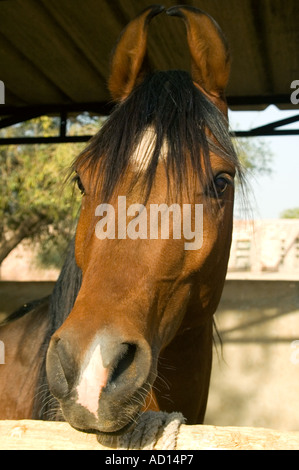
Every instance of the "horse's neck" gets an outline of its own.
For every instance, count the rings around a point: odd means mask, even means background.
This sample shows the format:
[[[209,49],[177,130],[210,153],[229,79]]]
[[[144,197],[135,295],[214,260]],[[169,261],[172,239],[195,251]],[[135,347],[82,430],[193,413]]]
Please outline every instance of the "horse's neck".
[[[201,424],[204,418],[207,402],[210,378],[212,356],[213,334],[212,317],[204,324],[195,328],[187,328],[179,333],[161,353],[158,363],[158,377],[155,382],[156,398],[161,409],[165,410],[169,412],[180,410],[188,421],[189,424]]]

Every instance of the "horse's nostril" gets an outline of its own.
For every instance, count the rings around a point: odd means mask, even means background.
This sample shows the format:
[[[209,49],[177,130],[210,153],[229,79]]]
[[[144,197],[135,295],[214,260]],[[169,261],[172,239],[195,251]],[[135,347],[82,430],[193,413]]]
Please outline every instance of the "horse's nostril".
[[[113,371],[109,380],[108,386],[113,390],[116,386],[118,382],[122,384],[126,382],[130,378],[131,374],[127,372],[129,372],[130,368],[133,369],[134,358],[135,358],[137,347],[135,344],[123,343],[121,348],[122,350],[113,368]],[[132,369],[132,375],[134,372]]]
[[[73,385],[73,379],[74,381],[73,372],[74,371],[73,362],[70,356],[67,352],[67,348],[63,341],[59,338],[53,338],[48,351],[46,365],[47,376],[50,389],[53,394],[56,398],[62,398],[66,396],[69,392]]]
[[[69,390],[69,387],[61,361],[59,355],[57,351],[54,351],[47,355],[47,361],[46,366],[48,382],[50,387],[51,392],[58,398],[62,398],[62,397],[66,396]]]

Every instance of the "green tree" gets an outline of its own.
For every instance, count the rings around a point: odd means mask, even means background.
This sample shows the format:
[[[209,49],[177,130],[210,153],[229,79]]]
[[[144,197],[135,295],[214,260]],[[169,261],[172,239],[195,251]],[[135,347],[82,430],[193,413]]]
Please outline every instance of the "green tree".
[[[280,217],[282,218],[289,219],[299,219],[299,207],[295,207],[297,208],[286,209],[288,210],[283,211]]]
[[[41,260],[50,262],[45,254],[52,251],[60,262],[60,254],[66,247],[73,233],[74,223],[78,213],[80,199],[74,191],[72,185],[65,183],[71,163],[85,145],[68,143],[64,144],[5,146],[0,146],[0,174],[1,178],[0,201],[0,264],[13,249],[24,239],[31,240],[39,243]],[[44,116],[1,131],[2,136],[17,136],[21,135],[34,136],[41,135],[52,136],[57,134],[57,120]],[[86,131],[96,132],[97,126],[95,121],[86,117],[85,122]],[[77,127],[82,127],[82,123],[72,122],[71,132],[75,133]]]
[[[270,175],[272,172],[271,165],[273,158],[273,153],[268,143],[264,139],[260,138],[254,138],[235,138],[235,145],[239,158],[247,172],[252,176],[258,175]]]

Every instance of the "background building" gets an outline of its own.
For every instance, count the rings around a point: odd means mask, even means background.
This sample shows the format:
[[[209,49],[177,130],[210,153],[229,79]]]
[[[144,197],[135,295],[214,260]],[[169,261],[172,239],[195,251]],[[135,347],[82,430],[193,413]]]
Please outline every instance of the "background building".
[[[274,219],[272,220],[257,220],[253,221],[235,220],[231,251],[228,269],[229,273],[238,272],[248,272],[257,274],[270,273],[277,273],[293,275],[299,275],[299,219]]]

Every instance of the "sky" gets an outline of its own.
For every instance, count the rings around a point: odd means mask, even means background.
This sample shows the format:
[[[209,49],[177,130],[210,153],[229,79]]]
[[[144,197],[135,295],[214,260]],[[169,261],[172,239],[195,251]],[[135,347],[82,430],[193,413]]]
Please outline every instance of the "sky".
[[[250,202],[251,209],[254,219],[268,219],[279,218],[282,212],[287,209],[299,207],[299,136],[283,136],[261,137],[267,143],[273,154],[271,175],[256,175],[254,179],[249,180],[251,193]],[[234,130],[245,130],[256,127],[296,115],[299,115],[299,110],[280,111],[276,106],[271,105],[263,111],[250,112],[244,111],[229,111],[230,127]],[[294,128],[299,129],[299,121],[283,128]],[[238,201],[236,205],[238,208]]]

